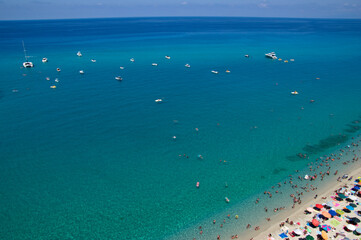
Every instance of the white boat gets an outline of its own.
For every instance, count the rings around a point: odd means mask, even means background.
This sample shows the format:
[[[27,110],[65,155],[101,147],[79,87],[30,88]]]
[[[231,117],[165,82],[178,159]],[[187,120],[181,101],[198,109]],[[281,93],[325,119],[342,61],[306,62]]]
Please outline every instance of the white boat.
[[[60,72],[62,70],[59,68],[57,68],[57,71]]]
[[[44,57],[42,60],[43,64],[44,63],[48,62],[48,59]]]
[[[79,71],[80,74],[84,74],[84,71],[82,70]]]
[[[57,78],[53,81],[58,82],[59,82],[59,79]]]
[[[266,57],[274,59],[277,59],[277,57],[275,53],[276,52],[272,52],[265,54]]]
[[[121,78],[123,77],[118,76],[114,78],[117,80],[120,81],[124,80]]]
[[[160,99],[156,99],[155,102],[158,103],[162,102],[164,100]]]
[[[224,72],[229,73],[230,73],[230,70],[227,70]]]
[[[247,55],[245,55],[246,58],[250,58],[249,57],[248,53]]]
[[[121,66],[120,69],[123,70],[125,68]]]
[[[305,180],[308,180],[309,178],[310,177],[306,174],[304,177]]]
[[[152,63],[152,66],[158,66],[158,64],[156,63]]]
[[[131,58],[130,61],[133,62],[135,61],[134,58]]]
[[[34,67],[34,64],[32,62],[28,61],[28,55],[27,57],[25,48],[24,44],[24,41],[22,41],[23,45],[25,60],[27,61],[23,62],[23,67],[26,68],[30,68]]]
[[[170,59],[170,56],[165,56],[166,59]]]
[[[226,203],[229,203],[230,201],[226,196],[225,199]]]
[[[185,64],[185,67],[190,68],[191,67],[190,64]]]
[[[95,59],[91,59],[91,62],[96,62],[96,60]]]
[[[83,56],[82,55],[82,54],[79,50],[77,53],[78,58],[79,57]]]
[[[212,70],[211,72],[214,74],[218,74],[218,71]]]
[[[296,95],[300,94],[296,91],[291,92],[292,95]]]

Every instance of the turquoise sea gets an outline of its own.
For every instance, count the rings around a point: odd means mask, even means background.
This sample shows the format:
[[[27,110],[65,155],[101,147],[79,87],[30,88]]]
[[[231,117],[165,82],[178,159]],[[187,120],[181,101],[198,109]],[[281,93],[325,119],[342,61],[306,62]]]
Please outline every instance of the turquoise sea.
[[[239,219],[239,224],[245,225],[263,218],[263,204],[259,212],[253,200],[297,169],[304,170],[309,160],[298,157],[298,153],[307,154],[311,160],[337,149],[358,133],[361,117],[361,67],[361,20],[248,18],[126,18],[122,19],[99,19],[32,21],[0,21],[0,225],[0,239],[166,239],[172,237],[179,239],[192,239],[200,235],[184,235],[187,229],[197,229],[198,224],[219,214],[238,211],[245,217]],[[22,39],[34,66],[31,70],[22,68],[24,57]],[[267,59],[264,54],[274,51],[282,61]],[[116,81],[114,76],[122,76],[123,82]],[[50,59],[46,64],[40,60],[44,57]],[[157,98],[163,99],[163,103],[154,103]],[[291,91],[298,91],[299,95],[290,95]],[[212,74],[210,70],[216,70],[220,74]],[[75,54],[82,51],[82,58]]]

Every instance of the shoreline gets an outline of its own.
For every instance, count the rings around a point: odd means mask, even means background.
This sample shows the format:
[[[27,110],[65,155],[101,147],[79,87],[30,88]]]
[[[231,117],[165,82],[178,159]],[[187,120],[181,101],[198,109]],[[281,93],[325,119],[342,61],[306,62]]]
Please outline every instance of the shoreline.
[[[300,222],[302,226],[306,223],[305,219],[307,215],[304,214],[306,208],[314,205],[318,203],[321,204],[330,201],[330,196],[334,195],[335,191],[344,185],[353,183],[356,177],[361,177],[361,166],[357,166],[357,160],[353,162],[353,158],[357,157],[358,158],[361,152],[361,146],[357,144],[361,141],[359,135],[352,140],[358,145],[352,147],[349,151],[350,155],[346,155],[341,158],[339,162],[348,162],[347,166],[336,174],[330,173],[330,177],[325,179],[324,183],[317,182],[317,189],[303,199],[301,204],[297,204],[294,209],[288,208],[282,212],[276,215],[268,222],[264,220],[259,222],[257,226],[261,226],[260,231],[255,231],[254,228],[244,231],[238,238],[242,239],[261,240],[268,239],[269,234],[279,240],[278,234],[282,233],[280,225],[283,221],[284,223],[287,218],[291,221]],[[353,177],[353,181],[348,181],[348,179],[342,179],[343,174],[348,174],[348,177]],[[318,195],[316,198],[311,195]],[[336,180],[341,177],[341,181]],[[339,152],[343,149],[346,147],[342,147]],[[227,237],[223,239],[231,239]]]
[[[226,211],[214,215],[206,221],[201,221],[202,229],[200,225],[191,227],[182,234],[178,233],[169,238],[164,238],[173,240],[186,239],[200,240],[205,239],[236,239],[255,240],[268,239],[269,234],[277,238],[281,232],[279,224],[288,218],[296,222],[305,223],[306,216],[304,212],[306,208],[317,203],[321,204],[330,201],[329,197],[341,186],[354,182],[342,178],[341,177],[345,174],[355,177],[361,177],[361,166],[356,165],[361,152],[361,139],[360,135],[356,135],[347,142],[340,145],[321,157],[317,158],[319,162],[309,159],[307,162],[308,167],[292,174],[295,183],[300,185],[298,188],[291,188],[292,184],[287,185],[284,193],[270,201],[277,199],[278,208],[282,203],[282,211],[273,212],[269,206],[272,203],[264,202],[264,198],[268,199],[267,194],[259,194],[262,200],[259,204],[254,204],[253,200],[247,201],[246,206],[254,211],[263,212],[256,221],[250,222],[253,224],[248,230],[246,226],[249,221],[247,215],[242,217],[239,211],[241,205],[236,205],[230,215],[226,216]],[[287,194],[297,190],[304,191],[305,195],[299,193],[300,199],[302,196],[302,204],[296,202],[294,209]],[[301,179],[297,179],[296,175],[304,176],[305,172],[311,176],[311,174],[318,174],[319,170],[324,171],[325,178],[321,182],[321,173],[317,179],[313,181]],[[305,171],[313,163],[318,163],[312,166],[316,167],[320,163],[322,167],[313,170],[313,172]],[[224,218],[224,227],[219,228],[219,221]],[[313,186],[306,191],[302,186],[304,184]],[[326,176],[325,166],[329,166],[330,173]],[[269,209],[268,212],[262,210],[265,203]],[[208,221],[212,219],[217,220],[217,223],[210,224]],[[332,157],[335,161],[330,161],[331,165],[327,163]],[[260,228],[256,231],[254,226],[260,226]],[[272,189],[272,194],[279,189]],[[199,233],[206,229],[205,234]],[[334,175],[335,171],[337,171],[337,175]],[[341,178],[341,182],[336,181]],[[269,222],[265,220],[271,218]],[[316,199],[313,196],[318,195]],[[324,197],[328,199],[321,199]]]
[[[288,218],[294,222],[298,222],[305,223],[305,216],[304,212],[307,207],[312,206],[318,203],[322,204],[330,200],[330,196],[334,195],[335,190],[340,188],[345,185],[352,184],[355,179],[356,178],[361,176],[361,166],[349,173],[342,173],[339,175],[347,174],[350,178],[352,175],[353,179],[351,182],[346,179],[342,179],[341,182],[335,181],[331,181],[319,190],[314,192],[319,196],[316,199],[312,197],[300,205],[295,210],[289,209],[284,212],[279,214],[273,218],[272,222],[269,223],[269,225],[263,225],[263,230],[254,234],[255,232],[243,235],[241,239],[250,239],[253,237],[254,240],[268,239],[267,238],[270,233],[274,236],[278,236],[279,233],[281,233],[279,224],[284,221]],[[322,199],[323,196],[327,199]]]

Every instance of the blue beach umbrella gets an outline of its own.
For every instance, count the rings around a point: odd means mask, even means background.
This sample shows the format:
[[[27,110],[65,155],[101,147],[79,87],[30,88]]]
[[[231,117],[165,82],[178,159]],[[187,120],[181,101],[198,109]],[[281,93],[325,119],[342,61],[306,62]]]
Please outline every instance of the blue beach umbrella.
[[[329,210],[329,213],[332,217],[338,215],[334,210]]]
[[[360,190],[360,187],[359,186],[355,186],[354,189],[359,190]]]
[[[345,207],[351,211],[355,209],[351,206],[349,205]]]

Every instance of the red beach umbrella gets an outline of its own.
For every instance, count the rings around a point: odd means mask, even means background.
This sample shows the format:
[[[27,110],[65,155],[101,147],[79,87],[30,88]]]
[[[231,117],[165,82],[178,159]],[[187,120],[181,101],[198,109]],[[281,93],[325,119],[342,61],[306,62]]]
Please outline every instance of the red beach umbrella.
[[[312,225],[316,227],[320,226],[319,225],[319,222],[315,219],[312,220]]]
[[[320,204],[316,204],[315,207],[319,209],[322,209],[323,207],[324,206]]]

